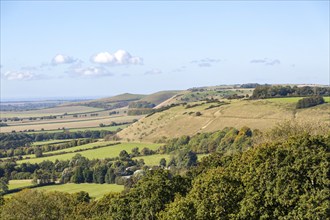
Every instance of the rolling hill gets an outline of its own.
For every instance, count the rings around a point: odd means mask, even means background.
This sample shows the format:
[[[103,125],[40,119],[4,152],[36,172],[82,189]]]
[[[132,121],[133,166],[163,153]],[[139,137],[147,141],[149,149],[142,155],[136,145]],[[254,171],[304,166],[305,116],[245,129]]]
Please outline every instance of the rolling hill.
[[[246,126],[255,129],[266,130],[274,126],[275,124],[285,120],[294,120],[308,122],[314,122],[330,124],[330,103],[326,103],[321,105],[305,109],[296,109],[295,106],[296,103],[289,100],[279,102],[275,99],[267,99],[265,100],[228,100],[226,104],[219,106],[213,103],[197,102],[194,104],[176,106],[164,111],[159,112],[143,118],[130,126],[122,130],[119,134],[121,138],[134,140],[153,141],[158,140],[162,137],[172,138],[184,135],[193,135],[199,132],[207,132],[219,130],[228,127],[240,128]]]

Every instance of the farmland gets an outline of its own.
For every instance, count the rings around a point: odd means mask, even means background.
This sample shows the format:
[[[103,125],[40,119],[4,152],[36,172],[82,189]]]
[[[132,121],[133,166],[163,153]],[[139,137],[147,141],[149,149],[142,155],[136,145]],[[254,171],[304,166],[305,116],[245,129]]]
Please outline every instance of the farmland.
[[[94,112],[102,110],[101,108],[97,108],[85,106],[61,106],[57,107],[43,109],[26,111],[16,111],[18,112],[10,111],[1,111],[0,114],[0,118],[11,117],[27,118],[28,117],[39,117],[53,115],[73,114],[80,113]]]
[[[25,179],[23,180],[11,180],[10,179],[9,184],[8,186],[9,190],[23,187],[31,186],[33,185],[32,180],[33,179]]]
[[[14,130],[17,132],[19,131],[28,130],[33,130],[37,131],[44,130],[56,130],[64,128],[69,129],[74,129],[83,128],[86,130],[87,128],[96,127],[100,125],[102,123],[107,125],[113,123],[111,122],[120,123],[126,123],[131,122],[138,119],[142,117],[143,116],[123,116],[121,117],[110,117],[98,119],[80,120],[78,119],[74,121],[66,122],[48,122],[50,123],[43,121],[42,123],[28,124],[27,125],[23,124],[1,127],[1,132],[10,132]],[[102,129],[97,129],[100,130]]]
[[[112,192],[119,192],[123,191],[124,187],[123,185],[109,184],[102,184],[86,183],[76,184],[70,183],[66,183],[68,184],[60,184],[45,186],[37,187],[32,190],[40,190],[48,192],[55,191],[63,192],[72,193],[83,191],[88,192],[91,197],[97,199],[101,198],[104,194]],[[31,181],[33,180],[13,180],[9,182],[9,189],[12,189],[24,187],[33,185]],[[9,198],[15,194],[16,193],[11,193],[13,194],[8,194],[4,197]]]
[[[83,191],[88,192],[90,196],[97,199],[101,198],[104,194],[111,192],[119,192],[123,191],[124,187],[123,185],[109,184],[103,184],[83,183],[79,184],[67,183],[68,184],[55,185],[45,186],[36,188],[36,190],[52,191],[56,191],[72,193]]]
[[[130,153],[133,148],[138,147],[140,151],[142,148],[146,147],[152,150],[157,150],[160,145],[161,144],[135,143],[123,143],[121,144],[115,145],[96,149],[85,151],[78,152],[81,154],[81,155],[89,159],[97,159],[110,158],[117,157],[122,150],[125,150]],[[58,160],[70,160],[73,156],[77,154],[78,153],[67,153],[65,154],[57,155],[46,157],[26,159],[17,161],[19,164],[28,162],[31,163],[39,163],[45,160],[53,161]],[[56,152],[66,152],[70,151],[88,149],[94,147],[94,146],[105,145],[109,144],[114,142],[98,142],[90,144],[66,149],[64,149]],[[53,153],[57,151],[53,151],[52,153]],[[47,153],[44,154],[47,155]]]

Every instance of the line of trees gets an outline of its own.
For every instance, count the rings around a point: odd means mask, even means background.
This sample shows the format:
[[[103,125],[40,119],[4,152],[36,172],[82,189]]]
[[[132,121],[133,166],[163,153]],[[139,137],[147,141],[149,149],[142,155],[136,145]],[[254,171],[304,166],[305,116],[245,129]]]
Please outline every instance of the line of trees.
[[[145,101],[137,101],[135,102],[131,102],[128,107],[131,108],[152,108],[156,106],[155,104]]]
[[[187,136],[183,136],[179,138],[175,138],[168,140],[164,145],[159,148],[159,153],[170,153],[174,151],[179,150],[185,149],[190,150],[198,154],[210,153],[218,151],[221,152],[245,151],[252,146],[253,133],[261,133],[257,130],[253,132],[250,128],[244,126],[239,131],[235,128],[225,128],[222,130],[214,132],[204,133],[197,134],[192,137]]]
[[[251,97],[253,99],[273,98],[274,97],[292,97],[313,96],[330,96],[330,87],[315,87],[305,86],[301,87],[293,86],[294,87],[288,86],[276,86],[264,85],[260,85],[255,88]]]

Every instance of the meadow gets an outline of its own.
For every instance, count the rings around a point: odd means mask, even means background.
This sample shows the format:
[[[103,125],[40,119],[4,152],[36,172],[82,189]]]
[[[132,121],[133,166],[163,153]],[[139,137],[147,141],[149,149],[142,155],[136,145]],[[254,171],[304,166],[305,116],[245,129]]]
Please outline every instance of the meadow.
[[[44,186],[33,188],[33,190],[41,190],[49,192],[52,191],[57,191],[62,192],[73,193],[77,192],[84,191],[89,193],[90,197],[97,199],[101,198],[104,194],[112,192],[119,192],[123,191],[124,187],[123,185],[110,184],[106,184],[84,183],[76,184],[72,183],[68,183],[66,184],[58,184],[54,185]],[[23,187],[32,186],[32,180],[30,179],[28,180],[10,180],[8,185],[9,189],[9,190]],[[5,195],[5,198],[9,198],[15,194],[16,193],[13,193]]]
[[[32,180],[33,179],[24,179],[22,180],[9,180],[8,189],[10,190],[18,188],[20,188],[24,187],[31,186],[33,185]]]
[[[304,97],[283,97],[281,98],[273,98],[265,99],[263,100],[269,101],[275,103],[296,103],[301,99]],[[323,97],[326,103],[329,103],[330,102],[330,98],[328,95],[327,97]]]
[[[57,144],[68,142],[74,139],[66,139],[64,140],[57,140],[41,141],[33,142],[32,146],[40,146],[44,145]]]
[[[85,183],[76,184],[72,183],[66,183],[68,184],[54,185],[45,186],[34,188],[38,190],[51,191],[57,191],[62,192],[73,193],[77,192],[84,191],[89,193],[90,197],[97,199],[101,198],[104,194],[112,192],[119,192],[123,191],[124,187],[123,185],[109,184],[105,184]]]
[[[157,150],[161,144],[143,143],[121,143],[121,144],[110,146],[100,148],[96,149],[78,152],[72,153],[68,153],[64,154],[45,157],[26,159],[17,161],[18,164],[30,162],[28,163],[39,163],[45,160],[48,160],[53,162],[56,160],[69,160],[78,153],[85,157],[89,159],[97,159],[110,158],[117,157],[122,150],[126,150],[129,154],[133,148],[138,147],[140,152],[144,147],[146,147],[152,150]],[[86,149],[94,147],[92,146],[97,146],[102,145],[102,142],[98,142],[90,144],[87,145],[89,146],[83,145],[76,147],[60,150],[58,150],[64,152],[67,151],[71,151],[79,149]],[[103,142],[104,145],[109,144],[114,142]],[[53,151],[52,153],[56,152],[57,151]]]

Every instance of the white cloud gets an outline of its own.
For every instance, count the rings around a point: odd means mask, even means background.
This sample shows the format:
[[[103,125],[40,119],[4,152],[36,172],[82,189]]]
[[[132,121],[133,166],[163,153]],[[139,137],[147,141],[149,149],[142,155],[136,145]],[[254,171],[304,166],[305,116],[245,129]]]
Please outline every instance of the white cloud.
[[[2,75],[7,80],[31,80],[39,78],[37,77],[39,76],[29,71],[8,71]]]
[[[157,69],[153,69],[148,71],[147,72],[146,70],[145,75],[153,75],[160,74],[163,72],[161,70]]]
[[[57,54],[52,60],[52,64],[55,65],[64,64],[68,64],[73,63],[77,61],[77,59],[72,58],[74,57],[64,55],[62,54]]]
[[[76,76],[89,77],[96,77],[109,76],[114,75],[105,68],[103,67],[96,67],[92,66],[90,67],[80,67],[74,68],[70,71]]]
[[[131,54],[124,50],[119,50],[112,54],[108,52],[101,52],[91,57],[91,61],[95,63],[101,64],[120,65],[124,65],[135,64],[133,65],[143,64],[143,59],[140,57],[132,56]]]

